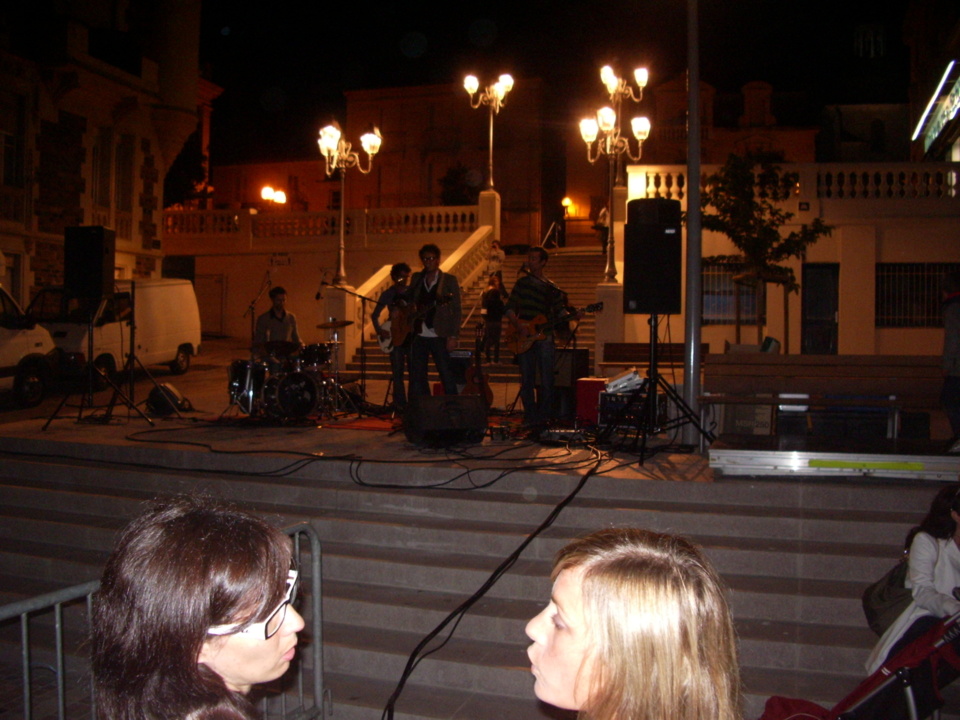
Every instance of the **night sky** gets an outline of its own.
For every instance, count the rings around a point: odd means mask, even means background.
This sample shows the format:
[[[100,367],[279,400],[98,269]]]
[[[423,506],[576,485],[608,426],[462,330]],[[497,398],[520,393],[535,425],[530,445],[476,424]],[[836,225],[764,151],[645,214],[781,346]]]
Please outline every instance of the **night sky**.
[[[471,71],[483,82],[503,72],[544,79],[557,121],[576,124],[579,106],[594,107],[603,97],[598,68],[608,63],[623,74],[639,64],[649,67],[652,86],[682,73],[686,63],[686,4],[685,0],[536,1],[453,3],[428,11],[419,3],[409,10],[401,3],[373,13],[374,4],[281,0],[270,3],[242,3],[235,0],[205,0],[200,52],[211,79],[225,90],[214,106],[213,163],[315,158],[317,129],[334,117],[343,118],[344,90],[459,82]],[[805,91],[813,107],[826,103],[905,102],[907,98],[907,53],[902,40],[903,3],[850,0],[783,2],[779,0],[700,0],[701,77],[722,91],[734,91],[752,79],[772,82],[776,91]],[[873,22],[885,27],[886,56],[868,67],[854,56],[854,27]]]

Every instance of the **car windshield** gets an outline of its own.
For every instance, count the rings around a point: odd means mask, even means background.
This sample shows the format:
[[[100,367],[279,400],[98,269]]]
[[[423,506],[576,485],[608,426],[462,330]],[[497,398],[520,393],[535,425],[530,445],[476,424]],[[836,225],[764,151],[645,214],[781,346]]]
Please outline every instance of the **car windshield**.
[[[100,305],[99,299],[73,297],[61,288],[44,288],[35,297],[29,306],[27,314],[36,322],[59,323],[67,322],[82,323],[89,323]]]

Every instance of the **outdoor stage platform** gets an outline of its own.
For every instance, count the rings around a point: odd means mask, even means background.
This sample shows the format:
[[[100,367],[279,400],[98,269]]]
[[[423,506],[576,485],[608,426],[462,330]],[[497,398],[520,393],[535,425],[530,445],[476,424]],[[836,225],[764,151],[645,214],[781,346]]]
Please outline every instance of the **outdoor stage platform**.
[[[718,475],[726,477],[752,477],[775,476],[782,480],[791,475],[850,479],[911,479],[950,482],[960,479],[960,452],[949,453],[950,443],[946,441],[891,439],[862,440],[845,437],[832,438],[788,435],[770,436],[723,434],[709,448],[709,467]]]

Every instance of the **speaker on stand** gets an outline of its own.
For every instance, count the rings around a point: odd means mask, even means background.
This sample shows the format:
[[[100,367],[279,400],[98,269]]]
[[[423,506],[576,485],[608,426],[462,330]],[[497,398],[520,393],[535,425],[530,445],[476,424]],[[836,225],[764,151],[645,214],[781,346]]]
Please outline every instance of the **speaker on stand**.
[[[68,294],[81,298],[99,299],[113,293],[115,260],[115,230],[101,226],[74,226],[65,229],[64,244],[64,287]]]

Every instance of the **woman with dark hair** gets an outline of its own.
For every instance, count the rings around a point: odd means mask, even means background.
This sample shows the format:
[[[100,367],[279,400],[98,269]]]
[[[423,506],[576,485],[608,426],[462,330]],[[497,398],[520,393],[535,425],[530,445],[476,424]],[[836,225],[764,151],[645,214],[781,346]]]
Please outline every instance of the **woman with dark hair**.
[[[534,692],[540,700],[564,709],[578,710],[582,719],[605,720],[738,720],[741,716],[739,669],[732,617],[717,573],[694,545],[684,538],[637,529],[607,529],[571,542],[559,552],[552,574],[554,585],[549,605],[527,624],[526,633],[533,642],[527,650],[535,680]]]
[[[960,602],[954,596],[954,591],[960,584],[960,531],[957,526],[960,521],[960,484],[955,483],[941,489],[934,498],[925,519],[906,536],[909,549],[909,569],[905,586],[912,590],[913,600],[883,635],[871,654],[866,665],[868,673],[873,673],[884,663],[943,619],[960,611]]]
[[[294,658],[298,634],[305,624],[293,606],[299,579],[291,564],[291,545],[287,535],[258,518],[205,498],[179,498],[154,506],[124,529],[104,569],[99,591],[94,595],[91,628],[92,660],[98,715],[103,720],[250,720],[258,715],[246,696],[253,685],[279,678]]]

